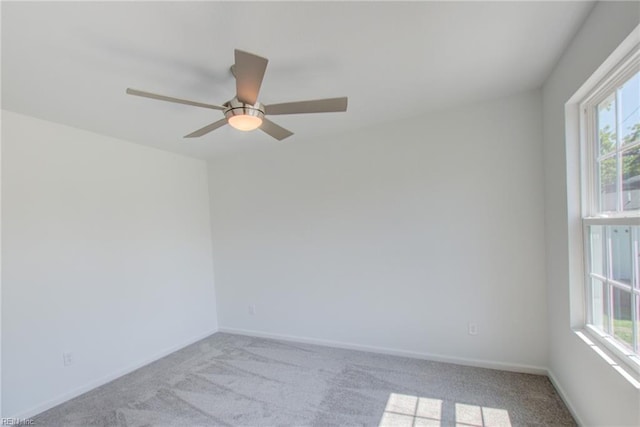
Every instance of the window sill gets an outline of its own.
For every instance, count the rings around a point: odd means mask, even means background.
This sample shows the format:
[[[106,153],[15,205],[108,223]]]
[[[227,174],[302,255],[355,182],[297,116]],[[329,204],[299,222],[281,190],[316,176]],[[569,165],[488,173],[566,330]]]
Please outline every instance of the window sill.
[[[581,329],[574,329],[573,332],[595,352],[608,364],[629,382],[635,389],[640,390],[640,358],[636,355],[634,355],[616,343],[609,337],[602,334],[588,325]]]

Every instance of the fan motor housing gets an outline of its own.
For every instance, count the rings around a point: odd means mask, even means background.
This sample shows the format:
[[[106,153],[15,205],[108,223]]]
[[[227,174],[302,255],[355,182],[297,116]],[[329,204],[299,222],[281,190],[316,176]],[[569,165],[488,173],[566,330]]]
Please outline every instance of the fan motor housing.
[[[245,115],[259,117],[261,120],[264,116],[264,105],[258,102],[252,105],[242,102],[236,98],[233,99],[222,105],[227,108],[224,110],[224,114],[228,121],[228,119],[234,116],[241,115]]]

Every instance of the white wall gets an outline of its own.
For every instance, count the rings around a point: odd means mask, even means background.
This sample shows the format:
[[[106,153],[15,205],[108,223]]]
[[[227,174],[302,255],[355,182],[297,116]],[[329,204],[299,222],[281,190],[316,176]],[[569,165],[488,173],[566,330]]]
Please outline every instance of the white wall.
[[[572,332],[570,327],[580,316],[580,304],[576,305],[573,314],[570,309],[570,270],[576,271],[572,260],[581,257],[575,247],[571,251],[568,243],[570,230],[574,232],[580,213],[577,182],[570,180],[567,192],[567,162],[565,138],[565,104],[571,97],[625,38],[640,21],[640,3],[634,2],[619,3],[603,2],[597,4],[549,77],[543,88],[546,247],[550,354],[550,371],[556,383],[563,391],[570,405],[580,421],[587,425],[640,425],[640,392],[611,367]],[[571,167],[575,169],[575,158],[569,157]],[[576,176],[574,169],[569,176]],[[579,269],[575,274],[581,274]]]
[[[2,111],[2,254],[2,361],[3,417],[31,415],[115,376],[216,331],[217,327],[214,291],[206,163],[134,144],[9,112]],[[65,368],[62,361],[62,352],[72,352],[75,364]]]
[[[468,363],[528,370],[545,367],[547,352],[545,307],[541,97],[539,90],[451,111],[425,115],[324,140],[306,141],[295,137],[266,151],[219,159],[209,164],[216,283],[220,329],[292,337],[436,356]],[[471,337],[467,332],[467,321],[477,321],[480,334]],[[248,305],[256,304],[256,315],[249,315]]]

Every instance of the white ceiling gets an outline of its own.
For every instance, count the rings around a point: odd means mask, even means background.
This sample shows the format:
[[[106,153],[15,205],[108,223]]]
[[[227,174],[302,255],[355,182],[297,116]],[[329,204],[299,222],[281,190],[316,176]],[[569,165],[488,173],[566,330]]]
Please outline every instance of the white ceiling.
[[[433,110],[505,95],[539,87],[592,7],[592,2],[273,2],[37,2],[2,2],[2,108],[20,113],[183,154],[205,158],[237,150],[250,150],[343,132]],[[349,112],[271,117],[274,121],[296,133],[281,143],[259,131],[243,133],[226,126],[199,139],[183,140],[182,136],[223,117],[221,112],[125,95],[127,87],[219,105],[234,96],[235,82],[229,72],[235,47],[270,59],[259,100],[266,104],[308,99],[349,96]]]

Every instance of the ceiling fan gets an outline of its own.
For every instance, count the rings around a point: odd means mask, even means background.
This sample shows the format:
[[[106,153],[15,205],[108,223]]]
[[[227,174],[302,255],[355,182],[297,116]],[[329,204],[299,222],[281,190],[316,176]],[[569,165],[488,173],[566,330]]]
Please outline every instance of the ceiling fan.
[[[161,95],[129,88],[125,89],[127,94],[165,101],[222,111],[225,117],[185,136],[185,138],[201,137],[227,124],[239,130],[246,131],[260,129],[277,140],[282,140],[292,135],[292,132],[276,124],[265,117],[267,115],[278,115],[327,112],[342,112],[347,110],[347,97],[331,98],[265,105],[257,101],[258,96],[268,61],[267,59],[247,52],[235,49],[235,63],[230,69],[236,80],[236,97],[220,105],[214,105]]]

